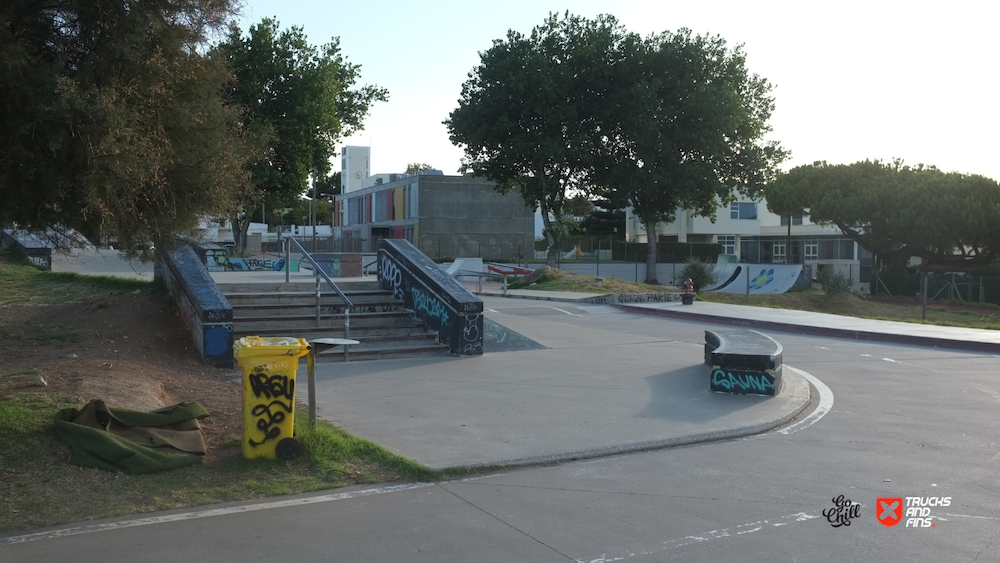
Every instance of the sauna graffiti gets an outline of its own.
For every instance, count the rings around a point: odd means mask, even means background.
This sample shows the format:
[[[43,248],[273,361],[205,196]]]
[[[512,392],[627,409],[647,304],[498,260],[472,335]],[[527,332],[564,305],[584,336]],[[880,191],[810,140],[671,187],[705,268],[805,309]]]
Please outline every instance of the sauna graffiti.
[[[720,369],[715,369],[712,374],[711,391],[722,391],[731,393],[744,394],[775,395],[774,378],[768,374],[760,373],[736,373]]]

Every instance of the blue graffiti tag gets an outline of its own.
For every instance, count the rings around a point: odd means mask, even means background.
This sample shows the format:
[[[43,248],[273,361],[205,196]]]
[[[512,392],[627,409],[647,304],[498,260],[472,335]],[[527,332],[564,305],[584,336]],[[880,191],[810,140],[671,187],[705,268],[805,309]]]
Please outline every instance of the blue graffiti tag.
[[[416,287],[411,287],[411,294],[413,298],[414,308],[417,313],[421,313],[430,318],[436,318],[440,319],[441,325],[445,327],[450,325],[450,312],[442,302],[434,296],[426,293]]]
[[[712,390],[723,390],[735,393],[743,393],[775,395],[774,380],[768,374],[735,374],[719,369],[715,369],[712,375]]]

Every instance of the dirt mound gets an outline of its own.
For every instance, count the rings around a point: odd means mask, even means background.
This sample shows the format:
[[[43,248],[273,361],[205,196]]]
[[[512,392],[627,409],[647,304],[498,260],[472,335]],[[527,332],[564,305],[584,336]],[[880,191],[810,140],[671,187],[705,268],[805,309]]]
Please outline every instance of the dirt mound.
[[[7,336],[0,350],[0,376],[35,369],[46,379],[47,387],[36,386],[34,377],[0,377],[0,394],[21,391],[42,392],[61,391],[71,395],[80,405],[92,399],[103,399],[109,406],[137,410],[152,410],[182,401],[199,401],[212,415],[202,422],[210,450],[208,457],[226,441],[241,434],[240,379],[238,370],[219,370],[202,363],[180,315],[166,297],[142,291],[61,304],[15,304],[0,306],[0,332]]]

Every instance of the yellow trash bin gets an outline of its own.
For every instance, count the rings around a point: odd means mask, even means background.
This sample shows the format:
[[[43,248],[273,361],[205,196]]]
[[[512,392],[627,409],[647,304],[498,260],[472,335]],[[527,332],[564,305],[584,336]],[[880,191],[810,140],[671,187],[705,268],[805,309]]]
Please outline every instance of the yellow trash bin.
[[[304,339],[285,337],[264,337],[251,336],[242,338],[234,344],[234,355],[243,375],[243,424],[242,447],[243,455],[248,458],[259,457],[285,459],[293,459],[301,454],[301,446],[294,436],[294,418],[295,382],[298,359],[309,351],[311,345]]]

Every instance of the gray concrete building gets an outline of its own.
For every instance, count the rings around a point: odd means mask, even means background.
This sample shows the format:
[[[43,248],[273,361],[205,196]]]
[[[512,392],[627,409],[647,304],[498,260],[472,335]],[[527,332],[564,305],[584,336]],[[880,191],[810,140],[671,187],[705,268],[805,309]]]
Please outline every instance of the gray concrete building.
[[[374,179],[378,183],[335,197],[334,230],[336,237],[362,239],[362,252],[375,251],[379,238],[407,239],[433,260],[462,257],[481,257],[488,260],[508,260],[520,253],[530,253],[533,245],[534,210],[526,206],[518,191],[503,196],[494,190],[495,183],[467,176],[443,176],[438,170],[414,175],[391,175]]]

